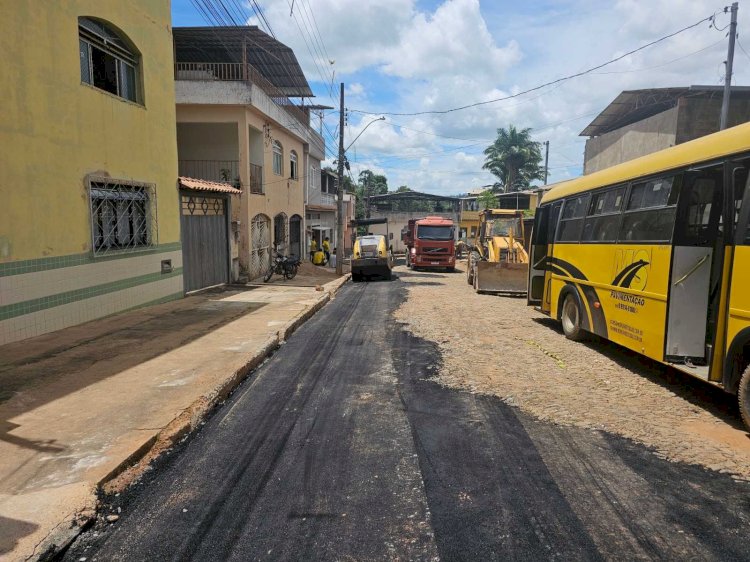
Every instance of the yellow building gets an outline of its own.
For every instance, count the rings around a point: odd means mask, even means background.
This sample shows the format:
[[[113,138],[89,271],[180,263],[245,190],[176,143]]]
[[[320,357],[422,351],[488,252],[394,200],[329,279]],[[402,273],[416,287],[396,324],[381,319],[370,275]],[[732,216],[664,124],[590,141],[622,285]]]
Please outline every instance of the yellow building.
[[[3,100],[0,115],[0,199],[0,344],[16,341],[145,304],[181,297],[183,288],[178,201],[170,2],[95,0],[71,0],[64,2],[27,2],[0,0],[0,50],[3,54],[0,77]]]
[[[303,257],[307,255],[305,240],[305,195],[316,177],[320,181],[320,162],[325,158],[323,137],[310,127],[310,108],[293,103],[289,98],[308,98],[312,92],[292,50],[254,26],[226,28],[195,27],[175,29],[175,79],[178,153],[180,175],[204,180],[230,182],[240,187],[242,194],[234,197],[231,205],[233,234],[231,241],[232,280],[253,279],[262,275],[268,268],[273,251]]]

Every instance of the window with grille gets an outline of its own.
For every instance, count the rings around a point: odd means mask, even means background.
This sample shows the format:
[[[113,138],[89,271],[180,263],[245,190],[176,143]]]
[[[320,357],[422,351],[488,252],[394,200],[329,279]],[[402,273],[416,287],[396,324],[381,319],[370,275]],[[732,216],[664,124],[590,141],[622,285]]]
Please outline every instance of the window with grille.
[[[79,46],[81,81],[130,101],[139,103],[139,56],[120,35],[104,23],[97,20],[81,17],[79,21]]]
[[[273,141],[273,170],[274,174],[279,175],[283,175],[283,149],[281,143],[277,141]]]
[[[298,165],[297,154],[293,149],[290,153],[290,177],[293,179],[298,179]]]
[[[155,199],[154,185],[113,180],[106,178],[89,179],[89,187],[92,229],[92,247],[95,255],[103,255],[114,251],[135,250],[151,247],[156,244]]]

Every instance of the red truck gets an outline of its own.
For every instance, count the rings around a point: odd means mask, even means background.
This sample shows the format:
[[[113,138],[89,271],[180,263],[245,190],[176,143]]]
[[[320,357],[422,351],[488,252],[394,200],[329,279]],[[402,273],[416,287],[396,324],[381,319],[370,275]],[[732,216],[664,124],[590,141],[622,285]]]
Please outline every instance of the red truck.
[[[450,219],[434,216],[430,216],[420,219],[410,219],[406,227],[402,229],[402,240],[406,246],[406,267],[427,269],[444,268],[452,272],[455,267],[455,231],[454,222]]]

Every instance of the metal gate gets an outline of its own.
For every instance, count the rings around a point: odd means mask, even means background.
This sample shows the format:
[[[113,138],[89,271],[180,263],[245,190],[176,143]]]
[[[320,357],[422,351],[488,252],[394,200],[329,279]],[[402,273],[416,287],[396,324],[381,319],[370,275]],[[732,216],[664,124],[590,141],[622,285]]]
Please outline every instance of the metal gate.
[[[289,221],[290,254],[298,258],[301,258],[301,217],[298,215],[293,215]]]
[[[195,194],[181,192],[181,219],[184,286],[186,291],[192,291],[229,282],[227,198],[223,196]]]
[[[258,214],[252,219],[251,226],[251,237],[250,268],[249,275],[250,279],[254,279],[264,274],[270,265],[270,259],[271,255],[270,248],[270,220],[266,215]]]
[[[274,218],[274,241],[273,239],[274,248],[279,254],[286,255],[287,253],[287,216],[284,212],[277,214]]]

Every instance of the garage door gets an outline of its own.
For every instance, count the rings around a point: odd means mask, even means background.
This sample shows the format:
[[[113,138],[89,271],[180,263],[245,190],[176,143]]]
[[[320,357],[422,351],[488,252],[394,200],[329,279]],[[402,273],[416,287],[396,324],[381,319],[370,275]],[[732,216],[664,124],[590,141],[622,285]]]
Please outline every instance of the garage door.
[[[229,282],[227,202],[227,197],[213,194],[207,195],[181,192],[181,219],[183,258],[183,274],[186,292]]]

